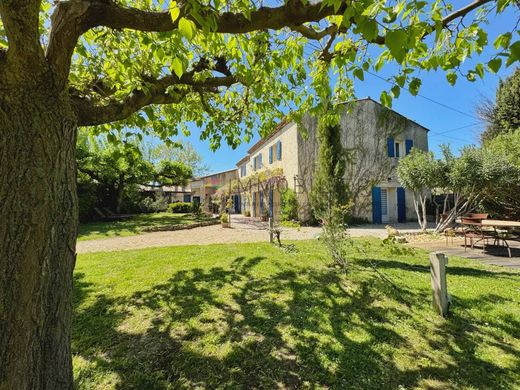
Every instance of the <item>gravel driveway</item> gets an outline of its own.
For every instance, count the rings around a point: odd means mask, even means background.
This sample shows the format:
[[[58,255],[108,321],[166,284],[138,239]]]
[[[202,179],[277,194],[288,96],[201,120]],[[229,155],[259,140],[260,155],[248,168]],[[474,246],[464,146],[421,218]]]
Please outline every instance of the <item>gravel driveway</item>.
[[[237,215],[233,215],[229,229],[216,225],[185,230],[145,233],[140,235],[123,237],[119,237],[77,242],[77,252],[82,253],[136,249],[152,247],[183,245],[205,245],[217,243],[234,243],[268,241],[269,234],[266,229],[267,224]],[[299,228],[283,228],[282,241],[289,240],[298,240],[315,239],[322,229],[318,227],[303,227]],[[352,237],[370,236],[381,238],[387,237],[384,225],[363,225],[351,228],[350,233]],[[395,225],[401,232],[406,233],[417,231],[417,224],[408,223]]]

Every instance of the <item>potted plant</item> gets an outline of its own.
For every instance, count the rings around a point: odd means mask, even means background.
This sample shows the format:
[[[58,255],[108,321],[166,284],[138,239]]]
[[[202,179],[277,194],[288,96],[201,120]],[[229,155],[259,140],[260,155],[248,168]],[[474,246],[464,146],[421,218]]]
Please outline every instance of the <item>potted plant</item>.
[[[269,216],[269,213],[266,209],[261,216],[261,221],[265,221],[264,222],[268,220]]]
[[[221,225],[224,228],[228,228],[230,227],[229,214],[227,213],[222,213],[220,217]]]

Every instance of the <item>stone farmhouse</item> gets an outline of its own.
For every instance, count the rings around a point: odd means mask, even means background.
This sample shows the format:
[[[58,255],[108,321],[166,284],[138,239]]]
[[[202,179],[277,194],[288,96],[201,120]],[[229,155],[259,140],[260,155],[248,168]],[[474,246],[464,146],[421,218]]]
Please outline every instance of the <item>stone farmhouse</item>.
[[[345,176],[353,197],[352,215],[355,219],[375,223],[404,222],[415,218],[412,195],[400,185],[396,173],[396,167],[399,159],[407,155],[413,147],[428,151],[428,129],[369,98],[365,98],[344,104],[340,122],[342,143],[347,155],[347,167]],[[304,116],[301,123],[282,121],[269,136],[262,139],[250,148],[246,156],[237,162],[237,169],[198,179],[191,183],[193,201],[204,199],[208,201],[208,196],[220,196],[224,199],[231,194],[234,207],[229,211],[259,217],[271,216],[279,219],[281,192],[290,187],[297,196],[299,209],[298,216],[301,221],[308,221],[311,217],[309,198],[318,150],[317,133],[317,119],[310,116]],[[200,188],[208,189],[208,184],[202,186],[201,181],[211,182],[210,191],[201,192]]]

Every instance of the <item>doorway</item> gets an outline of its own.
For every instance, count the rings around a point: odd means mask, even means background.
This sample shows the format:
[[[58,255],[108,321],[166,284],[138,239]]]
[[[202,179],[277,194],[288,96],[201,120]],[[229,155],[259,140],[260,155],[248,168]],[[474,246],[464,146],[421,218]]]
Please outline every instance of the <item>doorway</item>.
[[[389,211],[388,202],[388,189],[385,188],[381,188],[381,219],[383,223],[387,223],[389,220],[388,209]]]

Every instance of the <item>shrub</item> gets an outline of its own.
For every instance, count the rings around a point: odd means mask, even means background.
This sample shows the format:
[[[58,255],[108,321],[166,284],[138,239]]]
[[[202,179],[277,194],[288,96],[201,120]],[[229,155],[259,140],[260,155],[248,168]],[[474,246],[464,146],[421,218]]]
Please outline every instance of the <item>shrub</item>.
[[[229,215],[226,213],[222,213],[220,217],[221,222],[224,223],[229,223]]]
[[[301,226],[299,222],[292,220],[290,221],[282,221],[280,222],[280,226],[284,227],[293,228],[300,228]]]
[[[91,220],[94,214],[94,209],[98,204],[97,189],[95,183],[78,183],[77,190],[78,194],[78,198],[79,218],[81,222],[85,222]]]
[[[193,211],[193,207],[191,203],[185,202],[176,202],[168,205],[168,212],[175,213],[189,213]]]
[[[251,216],[251,212],[248,210],[247,211],[246,210],[244,214],[246,217],[250,217]]]
[[[298,216],[298,205],[297,198],[295,192],[291,189],[286,189],[281,195],[281,221],[292,221],[297,220]]]
[[[142,200],[139,204],[140,210],[145,213],[156,212],[166,211],[168,207],[166,200],[162,197],[156,200],[150,197],[147,197]]]
[[[142,212],[140,205],[144,197],[143,193],[137,185],[128,185],[125,189],[124,187],[123,195],[121,203],[121,213],[128,213],[132,214]]]
[[[192,212],[195,216],[199,217],[203,215],[203,212],[201,204],[202,203],[196,202],[192,204]]]

